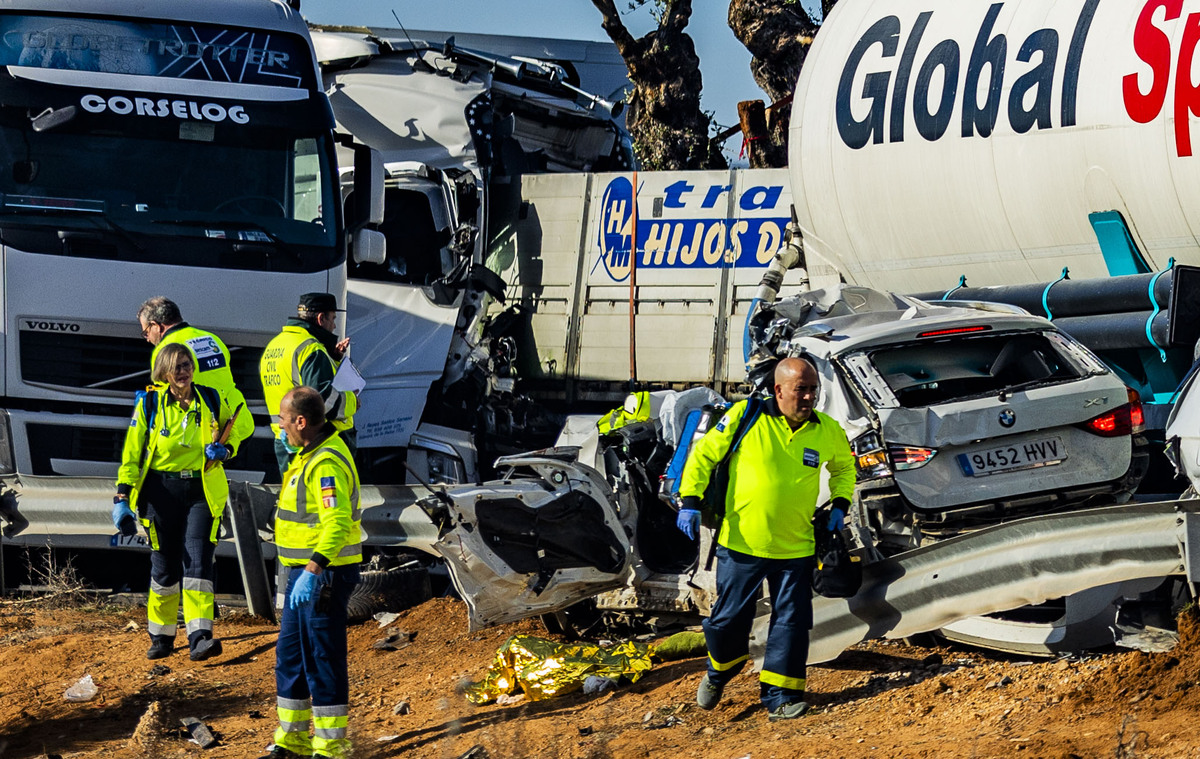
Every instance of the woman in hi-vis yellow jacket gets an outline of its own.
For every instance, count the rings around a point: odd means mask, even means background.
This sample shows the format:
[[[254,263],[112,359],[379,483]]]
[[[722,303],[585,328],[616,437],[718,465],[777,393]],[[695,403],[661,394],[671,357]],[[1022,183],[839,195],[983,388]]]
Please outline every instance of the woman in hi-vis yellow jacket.
[[[218,391],[192,382],[195,368],[191,353],[180,343],[164,347],[156,356],[152,377],[155,384],[139,392],[124,444],[113,511],[113,523],[127,535],[136,533],[135,519],[139,519],[148,534],[152,550],[151,576],[148,607],[149,659],[166,658],[173,650],[181,592],[191,660],[200,661],[222,653],[220,641],[213,638],[214,595],[213,560],[220,519],[227,500],[229,488],[222,463],[234,455],[240,442],[253,432],[252,416],[246,408],[232,409]]]

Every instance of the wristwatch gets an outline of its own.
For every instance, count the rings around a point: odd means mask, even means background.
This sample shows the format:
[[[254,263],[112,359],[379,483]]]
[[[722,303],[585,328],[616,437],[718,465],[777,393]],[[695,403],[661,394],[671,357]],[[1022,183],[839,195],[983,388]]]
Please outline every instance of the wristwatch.
[[[129,501],[128,496],[124,496],[119,494],[113,497],[113,504],[115,505],[124,501]]]

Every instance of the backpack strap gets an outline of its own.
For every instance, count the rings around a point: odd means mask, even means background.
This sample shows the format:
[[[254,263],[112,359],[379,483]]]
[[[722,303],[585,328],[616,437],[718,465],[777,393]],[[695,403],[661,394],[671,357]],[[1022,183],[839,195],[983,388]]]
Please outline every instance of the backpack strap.
[[[158,407],[157,389],[152,386],[147,386],[146,390],[137,392],[143,407],[143,415],[146,420],[147,430],[152,430]],[[220,398],[218,391],[211,387],[194,384],[197,394],[212,414],[214,418],[219,420]]]
[[[155,386],[149,385],[145,390],[137,391],[136,397],[138,402],[142,405],[142,411],[145,422],[145,442],[142,448],[138,464],[139,470],[143,470],[146,465],[150,445],[152,445],[154,424],[158,403],[158,394]]]
[[[153,429],[158,404],[157,401],[157,390],[152,386],[147,386],[145,390],[138,393],[143,409],[143,416],[146,421],[146,427],[148,431]]]
[[[740,420],[729,449],[722,462],[727,463],[748,431],[754,424],[761,414],[763,406],[762,399],[751,395],[747,400],[746,410]]]
[[[219,421],[220,403],[220,397],[218,391],[214,388],[197,384],[192,385],[197,392],[197,394],[208,408],[214,419]]]
[[[747,398],[745,411],[740,419],[730,446],[718,467],[727,467],[731,457],[746,434],[760,416],[763,408],[763,400],[753,395]],[[705,572],[711,570],[714,559],[717,543],[714,535],[704,565]]]

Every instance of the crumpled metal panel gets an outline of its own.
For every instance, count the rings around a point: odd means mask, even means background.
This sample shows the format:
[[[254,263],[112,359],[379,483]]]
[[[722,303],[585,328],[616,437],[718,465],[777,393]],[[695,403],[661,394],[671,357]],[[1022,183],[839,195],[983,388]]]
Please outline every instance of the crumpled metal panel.
[[[352,361],[361,374],[369,380],[360,397],[360,408],[355,418],[359,446],[365,448],[408,445],[421,420],[431,385],[443,376],[459,310],[457,306],[447,307],[434,304],[421,288],[350,279],[347,286],[349,336],[354,347]]]
[[[865,566],[862,590],[851,599],[814,598],[814,619],[809,654],[809,663],[827,662],[855,643],[874,638],[901,638],[941,628],[955,620],[1037,604],[1087,589],[1130,580],[1180,574],[1197,575],[1185,556],[1188,526],[1200,517],[1200,500],[1116,506],[1019,520],[946,541]],[[759,616],[754,627],[754,647],[760,651],[765,640],[767,619]]]
[[[634,683],[651,667],[652,644],[628,642],[608,647],[585,643],[563,644],[540,638],[524,635],[511,637],[500,647],[484,679],[465,688],[464,692],[467,699],[476,704],[490,703],[500,696],[523,692],[531,701],[544,700],[580,689],[587,678],[595,676],[615,681],[621,679]]]
[[[455,488],[446,492],[453,503],[453,526],[434,546],[445,560],[454,585],[467,605],[470,628],[474,630],[557,610],[624,583],[632,555],[629,542],[611,502],[612,490],[595,470],[570,461],[532,454],[504,457],[497,461],[497,467],[511,466],[531,469],[536,476]],[[514,570],[501,556],[504,546],[491,544],[480,527],[487,511],[500,501],[517,500],[533,511],[551,507],[572,492],[594,501],[602,513],[602,528],[611,536],[621,555],[618,566],[607,572],[592,566],[559,567],[545,577]],[[532,536],[545,552],[552,548],[545,535]]]
[[[416,54],[377,57],[365,66],[325,75],[325,84],[340,127],[354,135],[356,139],[382,152],[385,162],[413,161],[444,169],[462,167],[478,173],[471,126],[464,115],[467,105],[488,90],[491,84],[472,77],[467,82],[413,70]],[[425,50],[421,55],[432,68],[437,68],[439,54]]]

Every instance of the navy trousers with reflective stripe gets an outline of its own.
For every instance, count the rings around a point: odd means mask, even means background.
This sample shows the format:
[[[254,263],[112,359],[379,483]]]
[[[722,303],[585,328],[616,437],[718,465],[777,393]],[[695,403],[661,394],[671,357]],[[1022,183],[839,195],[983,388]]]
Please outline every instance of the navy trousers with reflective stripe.
[[[289,567],[285,599],[276,651],[277,696],[286,699],[311,700],[313,707],[348,705],[347,602],[359,579],[359,566],[355,565],[327,567],[319,577],[317,599],[313,602],[293,611],[286,600],[304,567]]]
[[[151,552],[151,581],[163,588],[174,588],[176,593],[194,588],[203,589],[210,607],[214,578],[214,545],[211,541],[213,518],[199,478],[185,479],[168,479],[152,471],[146,476],[141,495],[148,516],[153,522],[160,548]],[[193,619],[189,613],[191,603],[184,603],[190,647],[194,647],[200,639],[212,637],[212,613],[207,611],[206,618]]]
[[[709,657],[708,676],[712,684],[723,685],[741,670],[749,658],[749,638],[756,610],[758,590],[766,579],[771,597],[772,609],[763,668],[760,678],[760,693],[763,704],[770,710],[791,702],[803,700],[805,685],[809,632],[812,626],[811,580],[814,557],[791,559],[770,559],[755,557],[718,546],[716,580],[717,597],[710,616],[703,624]]]

